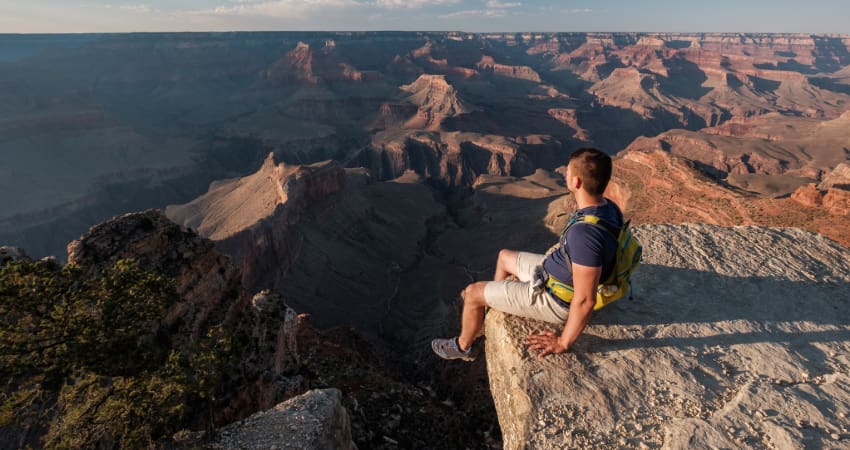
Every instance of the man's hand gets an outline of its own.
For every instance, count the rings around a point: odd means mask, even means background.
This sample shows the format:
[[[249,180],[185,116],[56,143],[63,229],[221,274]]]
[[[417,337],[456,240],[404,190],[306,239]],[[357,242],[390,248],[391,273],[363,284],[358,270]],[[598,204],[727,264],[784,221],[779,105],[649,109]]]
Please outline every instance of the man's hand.
[[[560,336],[550,331],[544,331],[534,335],[529,335],[524,343],[529,346],[529,350],[540,350],[538,357],[542,358],[550,354],[559,354],[567,351],[568,347],[560,342]]]

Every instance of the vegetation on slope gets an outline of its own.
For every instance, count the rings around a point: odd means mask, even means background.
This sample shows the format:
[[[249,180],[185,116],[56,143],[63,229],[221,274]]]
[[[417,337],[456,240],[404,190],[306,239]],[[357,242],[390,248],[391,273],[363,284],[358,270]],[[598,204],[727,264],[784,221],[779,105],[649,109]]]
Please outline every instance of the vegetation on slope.
[[[174,346],[159,321],[178,298],[173,282],[155,273],[143,271],[131,260],[122,260],[98,275],[90,277],[74,265],[61,266],[49,261],[11,263],[0,269],[0,375],[3,381],[0,403],[0,439],[10,447],[33,445],[51,448],[130,448],[151,447],[183,428],[205,426],[223,364],[232,351],[228,335],[222,328],[215,328],[196,344],[181,348]]]

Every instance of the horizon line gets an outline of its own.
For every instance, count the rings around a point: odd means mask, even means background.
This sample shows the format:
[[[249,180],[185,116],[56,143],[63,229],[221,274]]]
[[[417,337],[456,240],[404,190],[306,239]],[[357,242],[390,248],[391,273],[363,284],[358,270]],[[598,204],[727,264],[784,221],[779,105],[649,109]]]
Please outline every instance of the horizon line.
[[[41,35],[45,36],[76,35],[114,35],[147,34],[211,34],[244,33],[460,33],[470,35],[499,34],[642,34],[650,35],[657,34],[692,34],[715,35],[790,35],[821,36],[850,38],[850,33],[824,32],[789,32],[767,31],[615,31],[605,30],[583,31],[474,31],[452,30],[393,30],[389,29],[379,30],[261,30],[236,30],[166,31],[84,31],[62,32],[28,32],[8,33],[0,32],[0,36],[22,36]]]

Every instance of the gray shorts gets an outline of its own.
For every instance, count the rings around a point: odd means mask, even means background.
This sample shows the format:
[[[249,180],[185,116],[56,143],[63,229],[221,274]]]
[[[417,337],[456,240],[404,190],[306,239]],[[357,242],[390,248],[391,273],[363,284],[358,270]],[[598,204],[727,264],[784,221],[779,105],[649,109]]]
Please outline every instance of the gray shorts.
[[[562,324],[566,322],[568,310],[549,293],[544,290],[534,291],[531,280],[532,280],[535,267],[543,264],[546,255],[523,252],[519,252],[517,258],[517,276],[520,281],[491,281],[486,284],[484,290],[485,300],[489,307],[510,314],[534,319],[552,323]]]

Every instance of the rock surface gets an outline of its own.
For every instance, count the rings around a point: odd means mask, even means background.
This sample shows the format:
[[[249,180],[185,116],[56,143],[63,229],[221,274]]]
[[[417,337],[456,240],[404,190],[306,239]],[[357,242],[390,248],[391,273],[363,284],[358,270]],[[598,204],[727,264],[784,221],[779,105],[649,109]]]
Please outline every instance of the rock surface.
[[[840,163],[828,174],[818,186],[819,188],[824,190],[836,187],[844,189],[850,189],[850,164],[844,163]]]
[[[850,327],[845,318],[850,316],[850,251],[824,237],[797,229],[687,225],[642,225],[635,230],[645,247],[643,263],[634,276],[634,300],[621,300],[597,315],[571,352],[541,360],[530,355],[522,343],[527,334],[557,327],[493,312],[489,313],[486,322],[486,352],[492,391],[504,437],[505,448],[836,448],[850,446],[850,357]]]
[[[249,176],[212,183],[208,192],[202,196],[186,204],[168,206],[165,211],[169,218],[184,226],[197,229],[200,235],[217,241],[220,249],[234,260],[241,270],[242,284],[250,293],[272,287],[281,274],[288,271],[300,244],[293,239],[290,232],[293,225],[299,222],[306,210],[327,199],[344,188],[346,181],[345,172],[338,163],[331,161],[302,166],[277,163],[271,152],[259,170]]]
[[[348,413],[341,403],[342,395],[338,389],[311,390],[311,391],[278,404],[273,409],[255,414],[239,422],[230,425],[220,430],[217,440],[208,447],[215,449],[252,449],[345,450],[355,449],[351,434],[351,426]]]
[[[633,223],[678,223],[697,222],[723,226],[746,225],[803,229],[824,235],[846,246],[850,246],[850,223],[842,215],[842,190],[832,188],[837,194],[831,195],[828,209],[821,191],[805,183],[791,196],[768,198],[738,189],[706,175],[699,163],[660,150],[647,152],[630,150],[621,153],[614,163],[613,178],[605,194],[623,207]],[[773,177],[752,175],[749,181],[751,190],[755,184],[776,185],[784,182]],[[567,205],[562,212],[570,211],[572,207]]]
[[[168,326],[179,326],[181,337],[195,342],[209,324],[233,319],[245,306],[247,299],[240,290],[240,273],[228,257],[218,252],[212,242],[172,222],[161,211],[152,209],[142,212],[122,215],[91,227],[88,232],[68,245],[68,262],[82,267],[87,273],[94,274],[122,259],[134,259],[143,270],[155,271],[174,280],[181,301],[171,307],[163,323]]]

